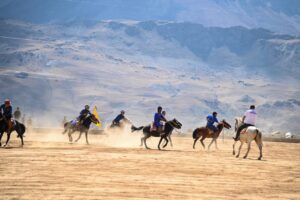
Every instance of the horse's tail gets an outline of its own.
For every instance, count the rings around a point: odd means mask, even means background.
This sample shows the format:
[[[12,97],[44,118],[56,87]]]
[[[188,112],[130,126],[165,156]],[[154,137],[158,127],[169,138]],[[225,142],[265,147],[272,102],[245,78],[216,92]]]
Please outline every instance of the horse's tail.
[[[131,129],[132,132],[141,130],[145,127],[144,126],[138,127],[138,128],[133,125],[132,124]]]
[[[64,125],[64,131],[61,133],[64,134],[67,132],[68,128],[70,122],[65,122]]]
[[[255,140],[260,143],[262,144],[262,134],[257,128],[256,130],[257,134],[256,135]]]
[[[193,132],[193,139],[196,139],[197,138],[197,134],[199,130],[199,128],[196,128]]]

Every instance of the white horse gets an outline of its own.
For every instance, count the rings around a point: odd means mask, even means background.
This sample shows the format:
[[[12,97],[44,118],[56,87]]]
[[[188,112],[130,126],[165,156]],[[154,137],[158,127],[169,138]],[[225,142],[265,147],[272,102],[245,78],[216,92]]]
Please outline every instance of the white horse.
[[[244,159],[247,158],[249,152],[251,147],[251,143],[254,139],[260,151],[260,156],[259,154],[258,160],[261,160],[262,156],[262,145],[263,147],[262,138],[262,133],[254,126],[249,126],[241,131],[240,137],[239,140],[241,142],[238,153],[236,156],[238,159],[242,147],[245,142],[248,144],[248,148],[246,153],[244,157],[243,157]],[[242,125],[242,121],[241,118],[235,118],[235,131]],[[235,145],[237,142],[236,140],[233,145],[233,155],[235,155]]]

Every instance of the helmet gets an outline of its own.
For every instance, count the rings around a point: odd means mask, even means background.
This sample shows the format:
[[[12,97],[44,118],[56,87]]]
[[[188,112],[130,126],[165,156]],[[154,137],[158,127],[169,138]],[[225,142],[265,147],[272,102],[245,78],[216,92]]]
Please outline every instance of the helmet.
[[[5,99],[4,104],[6,105],[10,105],[11,103],[9,99]]]
[[[121,114],[125,114],[125,111],[123,110],[121,110]]]
[[[218,113],[214,111],[213,114],[213,115],[217,115]]]
[[[85,105],[85,109],[89,110],[87,109],[89,109],[89,105]]]
[[[162,107],[160,106],[156,109],[161,110],[162,110]]]

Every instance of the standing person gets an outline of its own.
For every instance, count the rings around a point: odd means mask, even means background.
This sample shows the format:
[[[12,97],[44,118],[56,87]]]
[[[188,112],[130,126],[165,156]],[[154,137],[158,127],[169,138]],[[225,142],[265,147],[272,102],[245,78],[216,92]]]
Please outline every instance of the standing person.
[[[12,113],[12,108],[11,103],[9,99],[7,99],[3,102],[5,103],[0,106],[0,111],[3,115],[7,123],[8,130],[11,130],[12,126],[13,128]]]
[[[19,107],[17,107],[17,108],[13,115],[15,120],[19,120],[21,116],[21,112]]]
[[[215,133],[219,130],[218,129],[214,124],[215,123],[219,123],[217,117],[218,112],[217,114],[217,112],[213,112],[212,115],[208,115],[207,118],[207,123],[206,127],[210,129]]]
[[[167,121],[163,115],[162,114],[162,108],[160,105],[157,109],[157,113],[155,113],[154,118],[154,125],[156,128],[158,132],[162,133],[163,132],[163,128],[162,130],[163,126],[162,121],[168,122]]]
[[[237,130],[237,132],[235,138],[232,138],[236,141],[238,141],[240,134],[240,133],[243,129],[248,127],[251,126],[255,126],[256,122],[257,114],[255,109],[255,105],[251,105],[249,110],[247,110],[242,118],[242,123],[243,123]]]

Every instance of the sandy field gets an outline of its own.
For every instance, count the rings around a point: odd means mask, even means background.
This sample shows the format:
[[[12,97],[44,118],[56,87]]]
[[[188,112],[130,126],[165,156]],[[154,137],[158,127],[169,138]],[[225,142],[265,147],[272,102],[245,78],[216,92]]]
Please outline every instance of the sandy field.
[[[276,199],[300,199],[300,143],[290,143],[264,142],[263,161],[257,161],[258,153],[257,146],[253,143],[248,159],[236,158],[232,156],[232,141],[219,139],[219,150],[205,151],[197,142],[196,150],[192,149],[192,139],[183,137],[173,137],[174,148],[169,147],[162,151],[156,150],[158,138],[151,138],[148,143],[152,150],[147,150],[139,146],[140,134],[114,134],[107,136],[90,135],[90,145],[86,145],[83,138],[76,144],[69,144],[66,136],[59,133],[39,134],[30,133],[26,136],[24,148],[19,147],[20,141],[13,135],[11,142],[7,148],[0,148],[0,199],[169,199]],[[245,154],[246,147],[243,147],[241,157]]]

